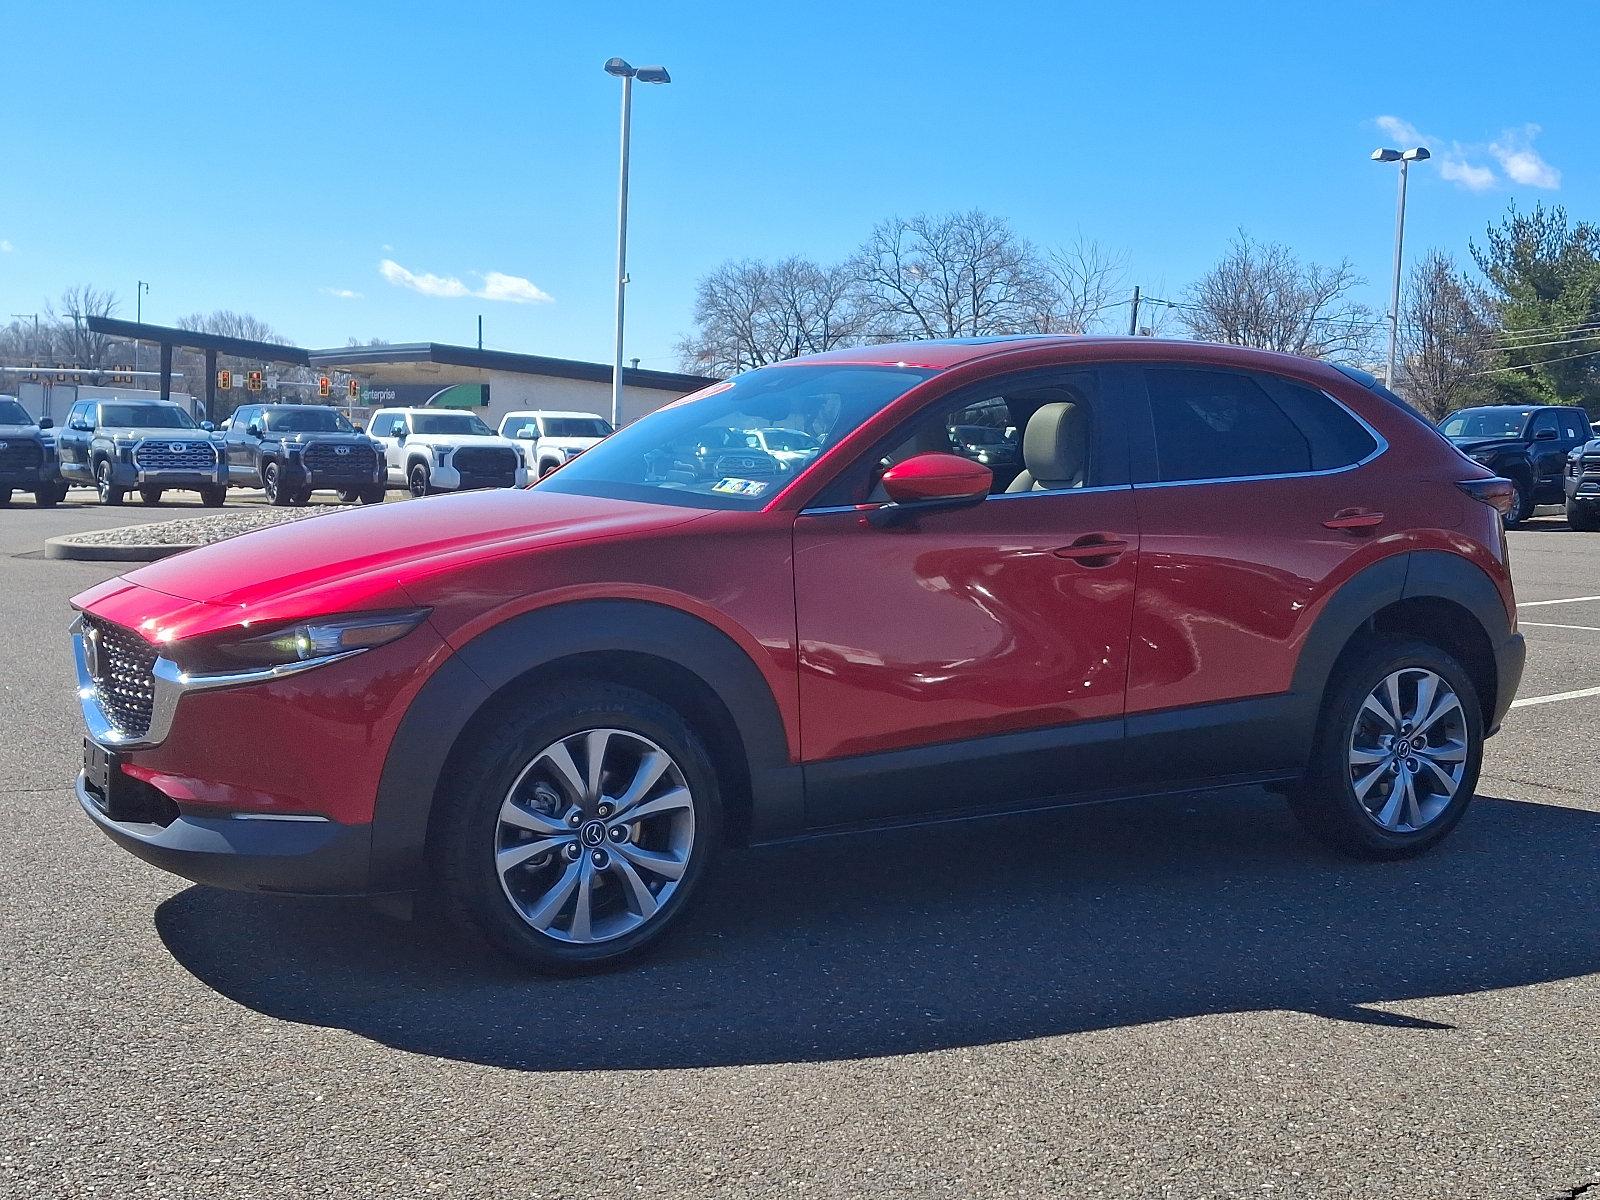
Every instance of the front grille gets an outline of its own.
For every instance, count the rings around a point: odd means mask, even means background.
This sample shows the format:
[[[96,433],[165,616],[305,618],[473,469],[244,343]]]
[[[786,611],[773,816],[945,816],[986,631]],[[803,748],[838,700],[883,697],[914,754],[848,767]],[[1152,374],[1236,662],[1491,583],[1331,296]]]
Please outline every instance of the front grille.
[[[158,651],[133,631],[86,615],[84,619],[90,636],[98,643],[98,654],[90,657],[90,664],[99,663],[94,675],[96,699],[107,719],[122,735],[141,738],[149,731],[153,705],[153,671]]]
[[[778,473],[775,461],[768,457],[740,454],[723,454],[715,462],[715,469],[718,474],[745,477],[772,475]]]
[[[370,446],[350,445],[340,445],[313,442],[306,446],[302,454],[302,462],[308,472],[327,477],[369,480],[373,476],[375,468],[375,453]]]
[[[457,471],[467,474],[486,476],[496,475],[513,476],[519,464],[520,456],[516,450],[508,448],[482,447],[463,447],[455,451],[450,461]]]
[[[166,470],[204,472],[212,472],[217,462],[215,446],[211,441],[156,438],[149,438],[139,443],[134,454],[135,465],[142,470]]]
[[[0,440],[0,452],[0,471],[9,472],[34,470],[42,465],[44,457],[43,449],[39,442],[31,439],[12,438]]]

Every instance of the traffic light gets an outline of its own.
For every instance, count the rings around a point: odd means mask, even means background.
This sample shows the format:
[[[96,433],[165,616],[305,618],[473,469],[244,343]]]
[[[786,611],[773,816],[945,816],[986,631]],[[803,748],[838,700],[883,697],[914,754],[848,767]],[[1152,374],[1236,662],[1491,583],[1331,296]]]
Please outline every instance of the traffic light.
[[[320,397],[329,397],[331,393],[331,380],[326,376],[320,376],[318,384],[318,393]]]
[[[357,379],[352,378],[347,383],[347,394],[349,399],[353,401],[359,399],[360,395],[360,385]]]
[[[250,392],[259,392],[263,390],[263,373],[259,370],[250,370],[247,376],[247,387]]]
[[[233,387],[233,379],[231,370],[227,369],[222,369],[217,372],[217,389],[223,391],[230,391]]]

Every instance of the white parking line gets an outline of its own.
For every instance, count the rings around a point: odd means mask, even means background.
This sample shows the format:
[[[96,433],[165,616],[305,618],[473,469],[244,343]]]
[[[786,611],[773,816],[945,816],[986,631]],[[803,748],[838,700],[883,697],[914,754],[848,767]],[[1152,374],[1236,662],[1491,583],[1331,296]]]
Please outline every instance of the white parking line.
[[[1584,603],[1600,601],[1600,595],[1561,599],[1553,599],[1529,602],[1522,602],[1518,604],[1518,608],[1565,604]]]
[[[1582,630],[1600,632],[1600,627],[1591,626],[1529,621],[1520,621],[1519,625],[1526,626],[1560,628],[1574,630]]]
[[[1596,696],[1600,696],[1600,686],[1547,695],[1521,698],[1513,701],[1510,708],[1518,708],[1555,702]]]

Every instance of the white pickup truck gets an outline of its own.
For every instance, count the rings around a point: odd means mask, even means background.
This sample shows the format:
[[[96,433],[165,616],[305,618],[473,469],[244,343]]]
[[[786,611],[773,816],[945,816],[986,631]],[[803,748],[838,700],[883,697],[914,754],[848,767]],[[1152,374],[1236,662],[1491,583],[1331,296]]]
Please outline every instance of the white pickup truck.
[[[609,422],[598,416],[582,412],[531,410],[507,413],[499,425],[500,436],[514,439],[521,448],[530,477],[541,477],[580,454],[614,432]]]
[[[366,433],[380,447],[386,463],[388,486],[405,488],[420,498],[440,491],[523,486],[529,478],[517,443],[494,433],[480,418],[470,412],[440,408],[379,409],[370,419]]]

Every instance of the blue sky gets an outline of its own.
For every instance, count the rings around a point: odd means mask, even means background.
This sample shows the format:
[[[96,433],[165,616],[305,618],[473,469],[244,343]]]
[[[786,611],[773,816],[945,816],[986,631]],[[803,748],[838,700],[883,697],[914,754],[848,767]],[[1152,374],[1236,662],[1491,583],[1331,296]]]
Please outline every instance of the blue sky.
[[[1600,219],[1600,148],[1593,64],[1600,12],[1587,4],[1394,3],[1072,4],[453,3],[286,3],[250,6],[120,2],[8,5],[0,232],[0,321],[82,282],[117,290],[131,318],[135,279],[150,280],[146,320],[223,307],[252,312],[301,345],[341,344],[348,336],[470,343],[481,312],[488,346],[604,361],[610,354],[618,89],[600,66],[612,54],[669,67],[672,85],[635,89],[628,354],[667,370],[690,319],[695,279],[724,258],[804,253],[825,261],[845,256],[883,216],[978,206],[1000,214],[1043,246],[1088,236],[1128,255],[1131,282],[1172,295],[1213,260],[1238,226],[1321,260],[1352,259],[1381,305],[1392,245],[1394,170],[1365,160],[1375,146],[1395,142],[1375,121],[1389,115],[1417,129],[1439,158],[1413,172],[1407,246],[1465,248],[1510,200],[1562,202],[1574,216]]]

